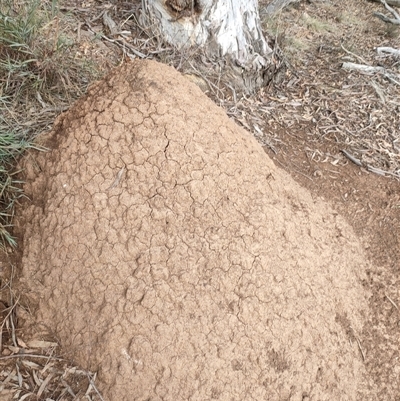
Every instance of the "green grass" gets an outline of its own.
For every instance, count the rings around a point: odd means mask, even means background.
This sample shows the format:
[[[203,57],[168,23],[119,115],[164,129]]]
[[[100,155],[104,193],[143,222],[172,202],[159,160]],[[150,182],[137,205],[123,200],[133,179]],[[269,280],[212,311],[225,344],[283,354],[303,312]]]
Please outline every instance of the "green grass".
[[[4,249],[8,245],[12,247],[16,247],[16,241],[10,232],[12,220],[14,213],[14,207],[15,203],[23,194],[21,187],[21,183],[16,177],[18,173],[15,168],[16,158],[26,149],[32,146],[30,142],[24,139],[18,132],[14,132],[6,123],[2,117],[0,124],[0,247]]]
[[[72,101],[84,93],[89,83],[100,75],[95,66],[76,57],[76,44],[69,34],[68,17],[59,13],[57,1],[21,0],[0,0],[0,246],[4,248],[8,246],[15,247],[17,243],[11,234],[14,205],[23,194],[21,182],[17,178],[16,166],[18,159],[26,149],[33,148],[40,149],[35,143],[35,139],[39,133],[48,130],[51,126],[57,114],[68,107]]]

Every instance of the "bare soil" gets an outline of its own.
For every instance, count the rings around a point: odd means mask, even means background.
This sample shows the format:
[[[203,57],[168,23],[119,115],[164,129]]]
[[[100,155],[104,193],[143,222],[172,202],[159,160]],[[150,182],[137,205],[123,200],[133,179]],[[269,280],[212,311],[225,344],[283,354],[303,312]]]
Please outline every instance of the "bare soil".
[[[354,74],[350,76],[340,69],[340,61],[349,54],[342,49],[342,43],[366,61],[353,58],[353,62],[380,65],[380,61],[375,59],[375,46],[389,46],[400,48],[399,29],[389,27],[372,17],[377,5],[362,1],[348,1],[345,6],[335,2],[312,2],[287,11],[287,23],[300,20],[306,15],[329,23],[328,31],[317,32],[294,25],[286,25],[288,31],[301,32],[308,40],[308,50],[302,56],[293,58],[299,78],[297,90],[280,88],[270,97],[286,96],[286,102],[303,98],[305,92],[314,92],[306,103],[315,107],[286,110],[277,116],[275,123],[276,129],[268,140],[275,146],[264,148],[274,162],[288,171],[295,180],[310,190],[314,197],[325,199],[346,218],[364,244],[372,264],[367,272],[368,278],[364,283],[365,288],[372,293],[369,306],[372,313],[372,320],[364,326],[362,347],[365,355],[365,365],[379,388],[377,400],[400,400],[400,383],[398,379],[400,371],[399,349],[400,319],[399,309],[400,301],[400,184],[398,179],[380,176],[357,166],[342,156],[341,150],[349,150],[354,154],[369,154],[377,167],[393,165],[398,170],[400,160],[399,153],[390,145],[386,154],[393,152],[392,157],[378,156],[375,149],[383,150],[384,146],[379,146],[381,133],[378,127],[365,128],[373,115],[380,115],[380,119],[393,134],[392,141],[400,141],[398,107],[388,108],[375,97],[366,101],[369,83],[379,77],[367,77]],[[398,87],[381,81],[381,85],[397,105],[400,99]],[[327,110],[344,118],[344,122],[336,120],[326,124]],[[311,114],[310,121],[301,121],[297,114]],[[321,130],[319,125],[331,125],[334,133]],[[351,24],[346,26],[343,13],[353,18]],[[332,89],[333,96],[327,96],[326,88],[341,88],[340,92]],[[355,94],[351,96],[345,85],[350,85]],[[271,126],[264,128],[266,132],[271,132]],[[285,127],[285,120],[290,122],[290,127]],[[343,134],[351,131],[355,134]]]

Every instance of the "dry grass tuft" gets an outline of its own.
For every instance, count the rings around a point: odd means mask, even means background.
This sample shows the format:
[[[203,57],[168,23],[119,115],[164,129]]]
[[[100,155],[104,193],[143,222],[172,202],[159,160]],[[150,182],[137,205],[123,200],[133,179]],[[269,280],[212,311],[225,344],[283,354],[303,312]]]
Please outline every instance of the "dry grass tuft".
[[[0,245],[15,247],[16,242],[10,233],[14,204],[22,194],[15,170],[16,160],[27,148],[36,147],[34,141],[37,134],[50,128],[57,114],[66,109],[73,100],[82,95],[89,83],[98,75],[93,65],[89,62],[76,59],[74,43],[66,33],[69,21],[59,13],[56,2],[32,0],[27,1],[15,0],[3,0],[0,5]]]
[[[11,234],[15,203],[23,196],[22,187],[16,167],[19,156],[28,148],[45,150],[35,143],[36,136],[51,127],[57,114],[68,108],[72,101],[83,94],[88,86],[99,74],[93,63],[77,56],[77,45],[68,33],[72,31],[69,18],[59,12],[56,1],[23,0],[5,0],[0,2],[0,243],[5,261],[0,271],[0,393],[4,400],[103,400],[95,385],[96,375],[73,366],[70,362],[55,356],[58,350],[57,343],[45,341],[31,341],[26,343],[19,337],[17,313],[20,307],[13,290],[14,267],[5,255],[9,247],[16,247],[16,240]]]

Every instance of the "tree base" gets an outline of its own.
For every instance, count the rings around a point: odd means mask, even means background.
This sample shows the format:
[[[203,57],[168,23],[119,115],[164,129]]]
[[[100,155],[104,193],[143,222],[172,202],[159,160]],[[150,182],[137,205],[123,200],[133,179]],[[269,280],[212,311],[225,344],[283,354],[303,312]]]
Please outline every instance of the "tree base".
[[[237,92],[250,94],[271,81],[280,64],[276,54],[263,35],[260,24],[257,4],[257,0],[239,0],[235,2],[224,0],[142,0],[142,12],[140,18],[141,26],[152,35],[164,41],[178,49],[182,57],[195,69],[199,69],[202,74],[209,75],[211,66],[218,79]],[[196,63],[195,59],[202,60]]]

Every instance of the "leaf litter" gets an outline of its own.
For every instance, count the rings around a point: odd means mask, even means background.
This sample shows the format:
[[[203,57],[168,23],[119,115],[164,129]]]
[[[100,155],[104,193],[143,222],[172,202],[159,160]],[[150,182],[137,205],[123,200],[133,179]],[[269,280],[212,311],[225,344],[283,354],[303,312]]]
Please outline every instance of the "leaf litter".
[[[23,341],[19,336],[16,310],[19,306],[12,289],[13,285],[14,270],[13,268],[10,281],[1,280],[0,293],[0,393],[5,401],[11,400],[28,401],[38,400],[55,401],[85,401],[104,401],[95,384],[97,374],[77,367],[70,361],[59,356],[59,347],[57,342],[38,339]]]

